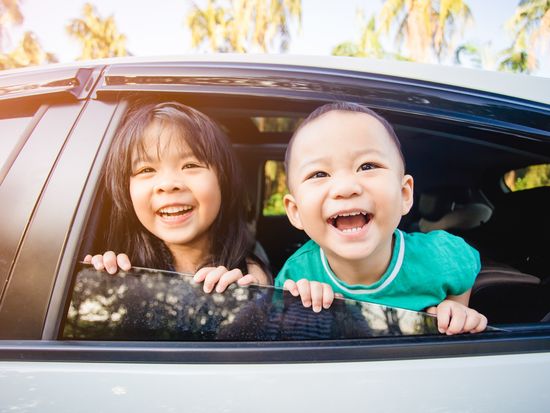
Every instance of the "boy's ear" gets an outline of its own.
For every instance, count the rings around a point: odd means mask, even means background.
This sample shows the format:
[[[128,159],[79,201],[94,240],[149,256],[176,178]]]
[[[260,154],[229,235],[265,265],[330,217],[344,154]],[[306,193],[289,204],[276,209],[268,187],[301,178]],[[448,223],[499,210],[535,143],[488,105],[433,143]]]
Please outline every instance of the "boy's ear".
[[[285,210],[288,218],[292,225],[298,229],[303,230],[303,226],[301,222],[300,216],[294,197],[290,194],[286,194],[283,199]]]
[[[413,202],[414,181],[412,176],[407,174],[403,176],[402,183],[402,215],[406,215],[410,210],[412,208]]]

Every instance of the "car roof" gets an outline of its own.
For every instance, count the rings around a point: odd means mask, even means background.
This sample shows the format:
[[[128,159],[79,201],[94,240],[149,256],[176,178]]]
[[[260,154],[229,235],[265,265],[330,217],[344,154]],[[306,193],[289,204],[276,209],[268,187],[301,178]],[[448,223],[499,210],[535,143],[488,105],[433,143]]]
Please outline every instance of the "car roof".
[[[106,66],[129,65],[193,63],[214,64],[218,63],[242,65],[249,68],[266,66],[297,69],[301,67],[304,72],[313,73],[319,69],[328,69],[332,70],[391,77],[406,80],[418,81],[486,92],[550,105],[550,78],[521,74],[515,74],[466,68],[461,67],[375,59],[329,56],[311,56],[280,54],[194,54],[190,55],[159,57],[131,57],[103,59],[20,69],[1,71],[0,78],[16,77],[22,74],[28,75],[70,68],[98,68]]]

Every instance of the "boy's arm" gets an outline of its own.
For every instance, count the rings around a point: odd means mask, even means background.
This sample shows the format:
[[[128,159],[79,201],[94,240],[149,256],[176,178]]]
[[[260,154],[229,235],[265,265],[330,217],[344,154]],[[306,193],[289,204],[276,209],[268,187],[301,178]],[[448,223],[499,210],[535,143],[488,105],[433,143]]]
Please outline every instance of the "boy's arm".
[[[487,325],[487,318],[475,310],[468,307],[469,299],[471,293],[471,289],[460,295],[450,295],[437,306],[430,307],[425,311],[437,315],[438,328],[440,332],[450,335],[469,332],[474,333],[484,331]]]

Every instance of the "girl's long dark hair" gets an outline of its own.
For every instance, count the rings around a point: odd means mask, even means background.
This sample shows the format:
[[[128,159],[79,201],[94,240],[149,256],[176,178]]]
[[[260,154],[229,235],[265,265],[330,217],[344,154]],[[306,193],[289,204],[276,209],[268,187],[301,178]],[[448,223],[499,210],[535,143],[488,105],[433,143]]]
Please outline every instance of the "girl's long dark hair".
[[[145,129],[154,121],[159,121],[176,129],[197,158],[215,172],[220,186],[221,194],[221,204],[219,213],[209,230],[211,249],[208,260],[201,265],[224,266],[230,269],[239,268],[247,274],[247,260],[251,259],[265,269],[265,265],[253,253],[254,241],[247,224],[249,207],[239,166],[228,139],[216,123],[203,113],[177,102],[139,103],[127,113],[122,126],[117,133],[109,153],[104,174],[104,179],[107,195],[112,198],[113,205],[107,239],[107,247],[118,252],[125,252],[129,257],[133,265],[169,270],[174,270],[174,260],[165,243],[147,230],[136,217],[130,196],[129,185],[131,174],[131,164],[134,151],[144,151],[143,140]]]

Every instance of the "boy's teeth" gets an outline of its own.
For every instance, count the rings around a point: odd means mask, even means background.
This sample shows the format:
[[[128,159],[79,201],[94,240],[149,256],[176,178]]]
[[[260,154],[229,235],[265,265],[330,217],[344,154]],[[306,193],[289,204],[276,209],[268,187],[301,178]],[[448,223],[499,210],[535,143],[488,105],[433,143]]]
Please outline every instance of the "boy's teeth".
[[[346,233],[350,233],[360,231],[361,229],[361,227],[355,227],[357,228],[353,228],[343,229],[342,232]]]

